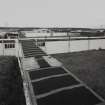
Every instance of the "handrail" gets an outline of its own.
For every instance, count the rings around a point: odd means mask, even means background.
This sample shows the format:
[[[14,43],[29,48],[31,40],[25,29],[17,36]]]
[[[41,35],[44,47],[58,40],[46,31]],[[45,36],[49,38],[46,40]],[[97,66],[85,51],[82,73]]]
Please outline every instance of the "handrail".
[[[35,39],[36,37],[36,39],[40,38],[38,39],[43,38],[43,39],[50,38],[68,38],[69,36],[52,36],[54,37],[50,36],[45,36],[47,37],[43,36],[35,36],[31,37],[19,38],[19,40],[30,39]],[[87,36],[70,36],[72,38],[87,38],[89,37]],[[89,38],[105,38],[105,36],[90,36]]]
[[[25,75],[21,62],[20,58],[18,56],[18,62],[20,69],[21,74],[23,82],[23,89],[26,101],[26,105],[32,105],[30,94],[28,90],[28,84],[26,80]]]
[[[23,53],[21,58],[20,59],[19,50],[20,52],[19,39],[18,41],[18,55],[17,59],[18,57],[18,62],[21,74],[21,75],[23,82],[23,89],[26,101],[26,105],[32,105],[30,94],[28,90],[30,89],[28,89],[29,85],[28,87],[28,82],[27,82],[23,68],[22,62],[23,56],[24,58]],[[21,49],[22,49],[22,48],[21,47]]]

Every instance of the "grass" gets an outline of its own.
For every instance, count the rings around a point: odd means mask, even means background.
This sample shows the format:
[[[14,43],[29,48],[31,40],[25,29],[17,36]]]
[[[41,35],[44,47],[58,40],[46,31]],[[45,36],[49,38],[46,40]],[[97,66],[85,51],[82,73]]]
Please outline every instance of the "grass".
[[[68,70],[74,74],[81,80],[91,88],[98,94],[104,98],[105,100],[105,50],[93,50],[91,51],[85,51],[79,52],[69,53],[53,54],[52,56],[56,58],[63,63],[63,64]]]
[[[18,62],[16,57],[2,56],[0,56],[0,105],[25,105],[25,98],[23,92],[22,80],[21,75],[19,69]]]

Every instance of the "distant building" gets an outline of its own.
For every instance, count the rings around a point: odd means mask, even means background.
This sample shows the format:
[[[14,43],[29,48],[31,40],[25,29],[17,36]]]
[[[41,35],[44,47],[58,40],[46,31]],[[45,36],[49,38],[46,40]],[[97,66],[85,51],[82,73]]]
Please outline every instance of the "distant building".
[[[20,35],[16,32],[10,32],[6,33],[7,32],[3,33],[0,33],[0,39],[14,39],[18,38],[18,35]]]
[[[14,39],[18,38],[18,35],[20,34],[16,33],[6,33],[4,36],[5,39]]]
[[[17,54],[18,50],[17,52],[18,48],[18,39],[17,39],[19,34],[17,33],[19,32],[7,32],[3,33],[0,33],[0,55],[8,55],[15,56],[13,55],[18,56],[18,52]]]

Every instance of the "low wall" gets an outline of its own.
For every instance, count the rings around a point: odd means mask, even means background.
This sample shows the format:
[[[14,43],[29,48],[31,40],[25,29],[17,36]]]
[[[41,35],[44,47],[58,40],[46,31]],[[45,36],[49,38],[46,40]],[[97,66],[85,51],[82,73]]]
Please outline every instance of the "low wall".
[[[0,39],[0,55],[5,55],[14,56],[18,56],[18,52],[19,48],[18,43],[18,39]]]
[[[100,49],[105,49],[105,39],[97,39],[93,40],[79,40],[65,41],[51,41],[45,42],[45,47],[43,47],[41,48],[45,50],[43,51],[45,51],[49,54],[62,53],[71,52],[75,52],[88,50],[97,49],[95,50],[102,48]]]

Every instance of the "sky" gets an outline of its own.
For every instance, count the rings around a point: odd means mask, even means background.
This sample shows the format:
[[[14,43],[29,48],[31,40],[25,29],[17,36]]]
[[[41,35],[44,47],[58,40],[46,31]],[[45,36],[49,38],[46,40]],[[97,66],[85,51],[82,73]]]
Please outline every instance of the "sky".
[[[105,0],[0,0],[0,26],[21,27],[94,27],[105,26]]]

